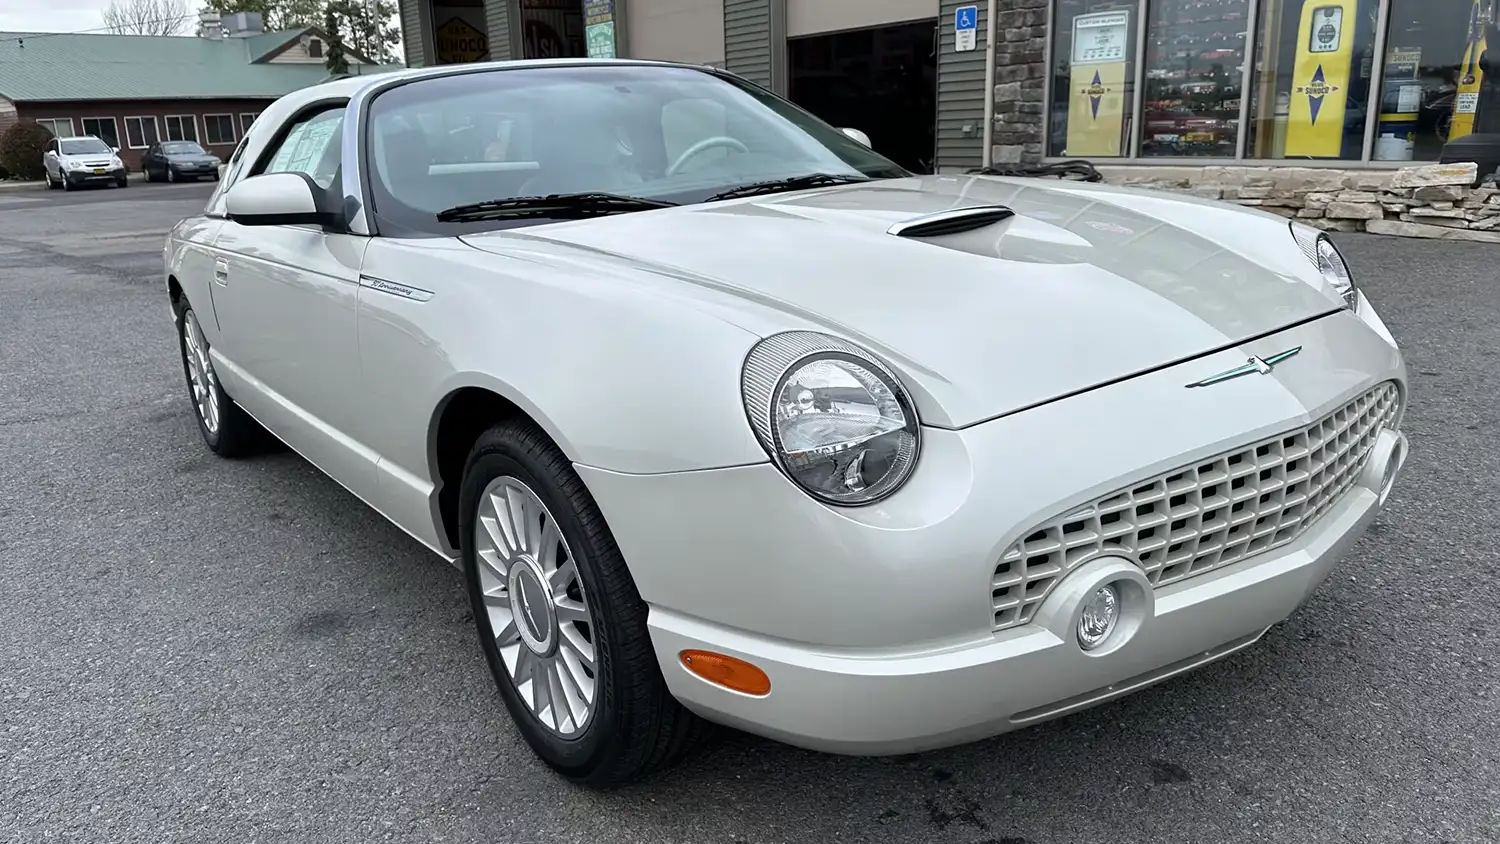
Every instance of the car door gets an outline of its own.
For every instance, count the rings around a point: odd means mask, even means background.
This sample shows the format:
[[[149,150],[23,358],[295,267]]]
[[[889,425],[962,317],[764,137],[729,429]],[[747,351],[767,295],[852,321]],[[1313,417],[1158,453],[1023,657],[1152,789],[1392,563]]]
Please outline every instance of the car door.
[[[58,165],[58,141],[54,139],[48,142],[45,148],[43,164],[46,172],[49,178],[56,178],[60,169]]]
[[[360,371],[357,343],[359,272],[368,242],[366,237],[327,231],[315,225],[246,226],[227,219],[216,237],[213,299],[221,333],[219,349],[231,395],[289,445],[353,491],[366,497],[374,482],[373,457],[354,434],[359,414]],[[328,189],[339,175],[340,145],[344,107],[323,105],[291,117],[238,184],[259,175],[284,172],[306,172],[320,188]]]

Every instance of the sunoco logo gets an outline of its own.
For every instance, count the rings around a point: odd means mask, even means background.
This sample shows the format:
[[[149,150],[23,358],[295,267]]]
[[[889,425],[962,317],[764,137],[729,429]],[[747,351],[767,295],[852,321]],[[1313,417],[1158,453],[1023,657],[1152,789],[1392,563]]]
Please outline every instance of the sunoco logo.
[[[1317,120],[1325,97],[1339,90],[1338,86],[1333,86],[1327,83],[1321,63],[1316,69],[1308,84],[1297,88],[1298,93],[1305,94],[1308,98],[1309,105],[1310,123],[1315,125]]]

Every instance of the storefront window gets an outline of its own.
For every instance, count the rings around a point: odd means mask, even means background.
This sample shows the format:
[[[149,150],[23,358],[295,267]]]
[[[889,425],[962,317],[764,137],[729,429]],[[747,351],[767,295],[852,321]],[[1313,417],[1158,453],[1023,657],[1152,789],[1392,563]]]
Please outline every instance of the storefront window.
[[[1145,156],[1205,156],[1231,158],[1236,154],[1250,0],[1152,0],[1149,7],[1140,155]]]
[[[1483,52],[1481,18],[1485,5],[1481,0],[1392,0],[1381,96],[1372,159],[1380,161],[1436,160],[1446,142],[1474,132],[1473,121],[1482,74],[1477,70],[1478,55]]]
[[[1053,76],[1048,153],[1055,156],[1099,158],[1126,156],[1135,102],[1134,74],[1137,4],[1108,0],[1058,0],[1053,37]]]
[[[1260,8],[1255,55],[1256,74],[1252,89],[1251,122],[1245,157],[1259,159],[1360,159],[1371,90],[1371,76],[1378,6],[1377,0],[1307,0],[1303,1],[1266,0]]]

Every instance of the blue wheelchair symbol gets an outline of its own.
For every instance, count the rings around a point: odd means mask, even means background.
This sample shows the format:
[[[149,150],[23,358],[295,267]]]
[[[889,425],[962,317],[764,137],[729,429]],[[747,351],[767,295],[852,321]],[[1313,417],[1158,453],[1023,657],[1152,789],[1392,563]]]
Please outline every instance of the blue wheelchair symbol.
[[[955,24],[957,30],[968,30],[977,29],[977,6],[967,6],[955,10]]]

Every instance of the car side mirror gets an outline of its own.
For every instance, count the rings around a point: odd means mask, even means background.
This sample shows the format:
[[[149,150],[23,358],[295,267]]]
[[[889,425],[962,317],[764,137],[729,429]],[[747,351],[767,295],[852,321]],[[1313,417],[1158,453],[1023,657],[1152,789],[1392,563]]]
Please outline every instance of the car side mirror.
[[[320,200],[324,192],[305,173],[274,173],[247,178],[231,187],[225,198],[225,213],[230,220],[245,226],[306,225],[332,226],[337,222],[335,213],[321,209]]]
[[[118,154],[120,152],[120,148],[117,146],[112,146],[110,151],[114,154]]]
[[[849,137],[868,147],[873,148],[873,145],[868,135],[860,130],[848,127],[840,129],[844,134]]]

